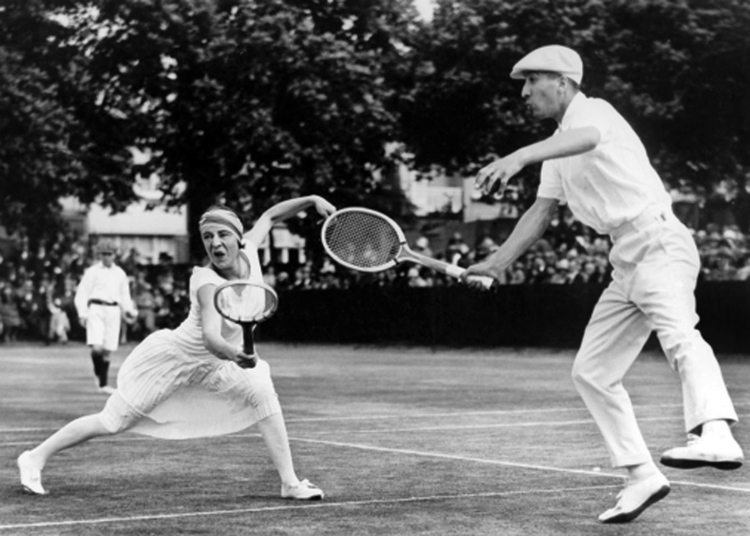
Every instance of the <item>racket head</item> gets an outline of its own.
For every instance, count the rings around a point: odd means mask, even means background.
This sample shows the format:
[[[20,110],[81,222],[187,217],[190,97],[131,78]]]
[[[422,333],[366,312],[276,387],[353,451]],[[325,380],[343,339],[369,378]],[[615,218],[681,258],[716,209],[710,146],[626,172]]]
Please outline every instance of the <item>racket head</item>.
[[[364,272],[377,272],[389,269],[398,264],[398,257],[406,243],[406,238],[398,224],[386,215],[373,210],[361,207],[349,207],[337,211],[330,215],[324,223],[321,232],[322,243],[327,254],[338,263],[348,268]]]
[[[273,288],[263,283],[254,282],[249,280],[233,280],[219,285],[214,292],[214,305],[219,314],[226,319],[242,325],[254,325],[267,319],[275,313],[278,307],[278,297]]]

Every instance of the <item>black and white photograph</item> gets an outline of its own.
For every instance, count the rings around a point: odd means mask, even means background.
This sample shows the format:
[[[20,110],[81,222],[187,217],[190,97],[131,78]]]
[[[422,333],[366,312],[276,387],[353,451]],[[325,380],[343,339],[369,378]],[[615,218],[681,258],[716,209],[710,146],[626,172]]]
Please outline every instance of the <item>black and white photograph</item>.
[[[745,464],[750,418],[750,2],[734,0],[0,0],[0,535],[569,536],[745,536],[750,533],[750,474]]]

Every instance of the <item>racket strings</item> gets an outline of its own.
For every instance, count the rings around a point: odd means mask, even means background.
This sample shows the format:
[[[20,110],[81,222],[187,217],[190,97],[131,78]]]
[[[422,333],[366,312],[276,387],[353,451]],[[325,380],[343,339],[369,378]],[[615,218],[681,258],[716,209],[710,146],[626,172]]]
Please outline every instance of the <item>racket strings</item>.
[[[228,286],[220,290],[215,301],[216,306],[222,316],[236,322],[259,322],[271,316],[277,308],[278,299],[275,293],[261,286],[242,284],[237,284]]]
[[[391,224],[387,221],[373,214],[352,211],[339,214],[326,228],[324,238],[331,254],[345,263],[362,268],[373,268],[385,265],[395,259],[401,247],[399,236]]]

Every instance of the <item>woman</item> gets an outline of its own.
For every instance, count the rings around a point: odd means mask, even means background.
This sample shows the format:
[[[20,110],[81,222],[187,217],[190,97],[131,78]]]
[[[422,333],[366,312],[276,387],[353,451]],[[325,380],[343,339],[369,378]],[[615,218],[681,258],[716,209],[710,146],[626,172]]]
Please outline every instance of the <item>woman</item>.
[[[217,286],[229,280],[248,279],[262,283],[263,279],[257,249],[275,224],[313,206],[324,217],[336,209],[320,196],[309,196],[279,203],[264,213],[248,233],[244,235],[241,220],[227,207],[212,207],[202,217],[199,224],[202,241],[209,259],[208,267],[195,267],[190,280],[190,309],[187,319],[175,330],[160,330],[146,338],[125,360],[118,374],[118,388],[109,398],[102,412],[73,420],[35,448],[20,455],[18,461],[21,483],[26,490],[35,494],[46,494],[41,479],[41,470],[52,455],[96,437],[119,433],[127,430],[163,438],[174,439],[220,435],[235,432],[257,423],[260,431],[282,483],[280,495],[284,498],[308,500],[323,499],[323,491],[306,480],[300,481],[295,473],[284,421],[267,362],[259,360],[254,368],[246,368],[251,357],[242,352],[242,335],[240,327],[224,320],[213,305],[213,295]]]

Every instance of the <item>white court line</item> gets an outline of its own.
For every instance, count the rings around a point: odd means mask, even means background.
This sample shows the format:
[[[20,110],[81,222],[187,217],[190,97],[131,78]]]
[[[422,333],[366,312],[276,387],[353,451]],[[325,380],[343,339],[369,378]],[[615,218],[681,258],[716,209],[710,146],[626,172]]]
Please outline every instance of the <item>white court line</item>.
[[[527,409],[474,411],[461,412],[427,413],[387,414],[381,415],[335,416],[303,418],[285,418],[286,423],[304,423],[352,421],[421,419],[428,418],[460,418],[470,416],[481,416],[529,414],[541,414],[573,412],[588,412],[586,407],[574,407],[572,408],[549,408]],[[0,433],[33,432],[56,430],[57,428],[40,428],[0,428]],[[662,405],[650,405],[634,406],[634,410],[666,409],[682,408],[682,404],[664,404]]]
[[[620,485],[608,485],[604,486],[585,486],[569,488],[522,490],[507,492],[491,492],[472,494],[442,495],[358,501],[327,502],[301,506],[300,505],[197,512],[184,512],[176,514],[158,514],[142,516],[117,517],[82,520],[71,520],[22,524],[0,525],[0,530],[13,529],[29,529],[36,528],[135,522],[141,521],[250,513],[257,513],[304,508],[323,508],[355,506],[365,506],[379,504],[393,504],[441,500],[452,500],[483,497],[496,497],[517,495],[549,493],[574,492],[597,489],[609,489]],[[369,451],[425,457],[543,471],[609,478],[624,479],[623,475],[592,471],[487,459],[449,454],[402,449],[295,437],[289,437],[290,441],[344,448],[350,448]],[[672,480],[672,484],[723,491],[750,493],[750,489],[727,486]]]
[[[602,477],[613,478],[624,480],[626,476],[617,474],[587,470],[572,469],[541,465],[471,457],[440,453],[419,451],[408,449],[401,449],[332,441],[302,438],[290,438],[290,440],[299,442],[372,451],[452,460],[527,469]],[[744,493],[750,493],[750,488],[743,488],[685,481],[669,480],[673,484],[727,491],[736,491]]]
[[[507,423],[489,424],[467,425],[455,426],[447,425],[427,427],[389,428],[358,430],[348,430],[344,432],[338,430],[327,432],[319,432],[324,434],[329,433],[374,433],[438,431],[452,430],[483,429],[514,427],[559,426],[587,424],[594,424],[590,418],[585,420],[525,422],[521,423]],[[0,430],[0,433],[5,432],[32,432],[53,431],[57,428],[29,428],[27,429],[14,429]],[[658,418],[648,418],[640,419],[641,421],[662,420],[673,420],[669,417],[660,417]],[[293,421],[286,421],[288,424]],[[6,443],[0,443],[1,446]],[[243,435],[241,434],[232,434],[235,435]]]
[[[471,411],[436,413],[396,413],[380,415],[341,415],[321,417],[288,417],[284,419],[287,423],[324,422],[355,421],[369,421],[399,419],[424,419],[446,417],[461,417],[503,415],[522,415],[528,413],[540,414],[549,413],[562,413],[574,411],[589,412],[584,406],[570,408],[541,408]],[[635,409],[656,409],[681,408],[682,404],[662,404],[647,406],[636,406]],[[0,433],[5,433],[19,431],[39,431],[48,430],[48,428],[0,428]]]
[[[343,433],[342,430],[314,432],[318,435],[363,434],[373,434],[419,432],[438,431],[495,429],[507,428],[542,427],[593,425],[595,424],[591,418],[586,420],[554,421],[488,424],[454,426],[450,425],[427,427],[393,428],[368,429],[364,430],[349,430]],[[157,441],[154,437],[131,435],[126,436],[118,435],[113,437],[103,436],[96,441],[107,443],[142,441]],[[20,441],[0,441],[0,448],[22,446],[36,443],[38,440],[24,440]],[[29,429],[12,429],[0,430],[2,432],[28,431],[33,432],[54,432],[58,428],[33,428]],[[643,417],[638,419],[639,422],[653,422],[672,421],[674,417]],[[259,433],[235,433],[228,436],[240,438],[247,437],[258,437]]]
[[[625,479],[625,475],[598,471],[578,469],[562,468],[550,466],[464,456],[458,455],[402,449],[319,439],[296,437],[289,436],[290,442],[307,443],[379,452],[427,457],[502,466],[572,474],[610,478]],[[685,481],[670,480],[674,484],[727,491],[737,491],[750,494],[750,488],[743,488]],[[97,441],[104,443],[131,442],[136,441],[160,441],[154,437],[134,436],[118,437],[107,439],[98,439]],[[260,437],[260,433],[234,434],[228,437],[242,438],[253,437]],[[7,443],[0,443],[0,447],[7,446],[17,446],[26,445],[31,442],[9,442]],[[666,418],[654,419],[653,420],[667,420]],[[557,424],[555,423],[542,423],[546,424]]]
[[[383,433],[406,432],[444,431],[459,430],[487,429],[508,428],[515,428],[553,426],[562,426],[596,424],[592,419],[586,419],[584,420],[556,421],[524,422],[516,423],[481,424],[473,425],[449,425],[422,427],[396,428],[388,428],[361,430],[350,430],[344,431],[338,430],[329,432],[325,431],[319,433],[322,435],[331,434],[372,434]],[[649,418],[640,418],[638,422],[672,421],[674,417],[651,417]]]
[[[296,418],[292,417],[285,417],[286,423],[306,423],[381,420],[400,420],[434,418],[458,418],[470,416],[481,416],[531,414],[547,414],[573,412],[584,412],[588,414],[587,408],[582,407],[558,408],[547,408],[503,410],[493,410],[458,412],[430,413],[400,413],[376,415],[307,417]],[[634,410],[639,411],[670,409],[682,409],[683,403],[669,404],[634,405]],[[56,428],[0,428],[0,433],[31,432],[56,430]],[[750,402],[739,402],[733,401],[734,407],[750,405]],[[644,417],[637,420],[646,420]]]
[[[585,420],[529,422],[469,425],[448,425],[429,427],[387,428],[360,430],[351,430],[343,431],[339,430],[307,432],[321,435],[402,433],[413,432],[492,429],[507,428],[542,427],[546,426],[550,427],[580,425],[595,425],[594,421],[590,419]],[[140,441],[156,441],[154,437],[131,435],[126,436],[120,435],[104,436],[96,439],[98,442],[109,443]],[[20,446],[34,443],[38,440],[24,440],[20,441],[0,441],[0,447]],[[640,422],[648,422],[671,421],[673,417],[652,417],[639,419]],[[258,437],[259,433],[235,433],[227,436],[239,438],[246,437]],[[27,429],[27,431],[54,431],[58,429],[48,428],[50,429],[41,428],[37,429]]]
[[[470,416],[481,416],[531,414],[541,414],[573,412],[588,412],[586,407],[573,407],[569,408],[544,408],[530,409],[496,410],[458,412],[430,413],[387,414],[379,415],[335,416],[301,418],[285,417],[286,424],[295,423],[337,422],[346,421],[391,420],[421,419],[428,418],[458,418]],[[682,408],[684,404],[677,403],[673,404],[635,405],[633,410],[640,411]],[[35,432],[54,431],[58,428],[43,428],[0,428],[0,433]],[[750,405],[750,403],[733,402],[734,406]],[[640,418],[638,420],[648,420],[648,418]]]
[[[586,407],[580,406],[581,407],[559,408],[539,408],[504,410],[490,410],[459,412],[429,413],[420,413],[369,415],[345,416],[333,416],[302,418],[294,418],[286,419],[286,423],[295,422],[312,422],[374,420],[406,419],[415,418],[421,419],[426,418],[431,418],[477,416],[509,415],[524,414],[542,414],[568,412],[588,411]],[[658,406],[651,406],[660,408],[675,407],[682,407],[679,403],[674,405]]]
[[[117,523],[188,518],[234,514],[261,513],[283,511],[298,511],[302,509],[324,509],[342,507],[351,507],[368,506],[382,504],[398,504],[433,501],[457,500],[479,498],[503,497],[520,495],[551,494],[606,489],[617,487],[610,485],[568,488],[524,490],[505,492],[490,492],[470,494],[440,495],[386,499],[376,499],[356,501],[324,502],[300,504],[299,502],[282,506],[278,506],[229,510],[218,510],[198,512],[186,512],[170,514],[161,514],[93,519],[71,520],[18,524],[0,525],[0,530],[17,529],[24,529]]]
[[[314,422],[337,421],[362,420],[381,420],[396,419],[453,417],[476,416],[508,415],[523,414],[542,414],[566,412],[584,412],[588,413],[588,409],[583,406],[578,407],[560,408],[541,408],[525,409],[503,410],[493,410],[458,412],[432,413],[410,414],[391,414],[366,416],[333,416],[306,418],[294,418],[286,419],[286,423],[295,422]],[[662,405],[653,405],[633,406],[636,410],[659,409],[682,408],[683,404],[664,404]]]

